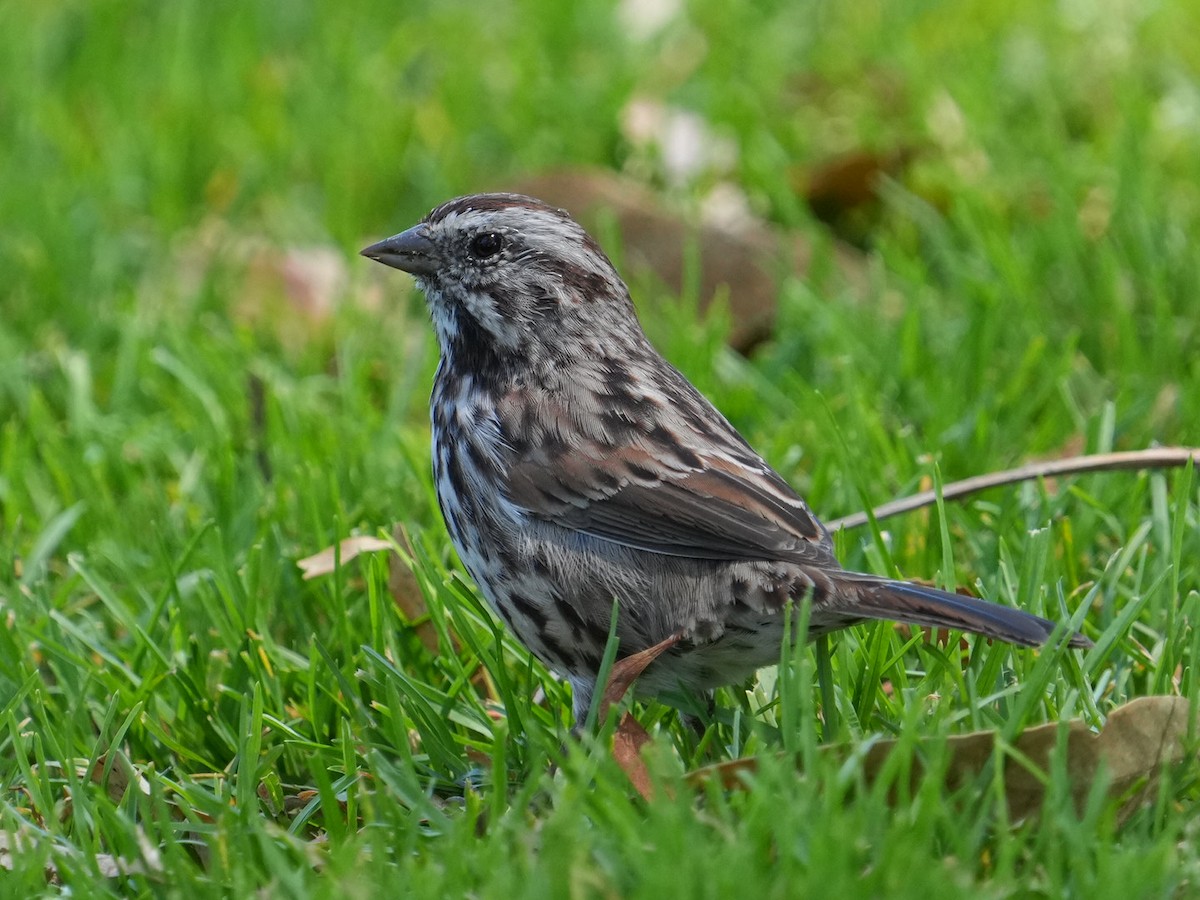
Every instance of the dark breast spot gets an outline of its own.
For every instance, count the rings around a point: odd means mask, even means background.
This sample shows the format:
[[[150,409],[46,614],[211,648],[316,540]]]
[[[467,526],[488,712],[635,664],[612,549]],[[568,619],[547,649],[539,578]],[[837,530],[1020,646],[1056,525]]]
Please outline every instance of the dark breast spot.
[[[578,654],[570,651],[553,635],[544,627],[533,640],[540,644],[542,652],[537,654],[553,669],[560,671],[570,671],[577,668],[577,660]]]
[[[564,601],[556,604],[556,608],[571,629],[572,635],[576,642],[584,642],[588,628],[588,624],[572,603]]]
[[[452,455],[445,467],[445,474],[455,495],[454,500],[462,509],[464,514],[469,517],[473,517],[477,511],[471,490],[461,462],[456,456]]]
[[[506,596],[513,608],[531,623],[539,633],[545,633],[549,620],[548,615],[536,602],[522,594],[512,592]]]

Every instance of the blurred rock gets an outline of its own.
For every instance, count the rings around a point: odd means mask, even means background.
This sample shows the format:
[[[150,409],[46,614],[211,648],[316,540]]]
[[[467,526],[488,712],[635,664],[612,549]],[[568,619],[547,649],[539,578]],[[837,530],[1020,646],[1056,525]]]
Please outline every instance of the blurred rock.
[[[602,170],[559,170],[518,181],[511,188],[565,209],[595,233],[608,215],[617,224],[622,244],[623,274],[633,279],[651,273],[676,294],[682,292],[686,262],[694,245],[698,251],[700,303],[705,308],[719,292],[727,289],[733,327],[729,343],[745,354],[771,335],[775,320],[779,288],[788,274],[807,278],[814,265],[813,243],[804,235],[791,235],[765,222],[747,217],[722,217],[723,225],[686,221],[642,184]],[[856,250],[835,243],[829,265],[832,275],[859,293],[866,289],[865,261]]]

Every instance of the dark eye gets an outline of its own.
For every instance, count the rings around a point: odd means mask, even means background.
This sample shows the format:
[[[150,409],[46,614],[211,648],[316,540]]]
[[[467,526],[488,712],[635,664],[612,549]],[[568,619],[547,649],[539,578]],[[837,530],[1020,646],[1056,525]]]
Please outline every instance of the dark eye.
[[[503,240],[500,234],[495,232],[484,232],[475,236],[471,241],[469,248],[471,255],[477,259],[485,259],[493,256],[500,251],[503,244]]]

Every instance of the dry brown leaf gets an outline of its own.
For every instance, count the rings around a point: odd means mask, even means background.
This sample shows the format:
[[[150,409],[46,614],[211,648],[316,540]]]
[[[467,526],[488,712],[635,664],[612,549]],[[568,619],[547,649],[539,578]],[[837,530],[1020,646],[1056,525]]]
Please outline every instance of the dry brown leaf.
[[[682,637],[682,632],[677,632],[662,641],[648,648],[618,660],[614,663],[601,698],[598,719],[604,721],[611,706],[619,702],[643,671],[661,655],[680,641]]]
[[[327,321],[332,315],[338,296],[344,292],[348,277],[344,254],[335,248],[324,246],[289,248],[274,262],[284,289],[284,295],[296,311],[318,321]]]
[[[23,852],[23,842],[28,839],[23,837],[20,832],[12,833],[11,839],[8,832],[0,831],[0,870],[12,870],[14,866],[12,855],[14,851]]]
[[[1081,719],[1068,722],[1066,740],[1066,765],[1075,807],[1081,810],[1101,773],[1108,778],[1108,797],[1123,798],[1119,816],[1126,819],[1152,792],[1165,768],[1184,762],[1194,749],[1189,738],[1190,712],[1187,700],[1178,697],[1156,696],[1135,699],[1112,712],[1100,733],[1092,732]],[[1059,722],[1027,729],[1011,745],[1016,754],[1004,754],[1004,780],[1010,818],[1018,820],[1038,812],[1045,796],[1044,778],[1059,740]],[[994,730],[947,738],[948,763],[946,781],[951,790],[967,784],[992,764],[999,737]],[[757,771],[757,759],[745,758],[695,770],[687,778],[695,786],[717,778],[727,789],[746,788],[746,777]],[[898,742],[882,740],[867,751],[861,764],[868,781],[877,777]],[[839,745],[822,748],[825,753],[845,755],[851,748]],[[918,758],[912,776],[914,783],[921,777],[922,769]],[[1032,772],[1016,755],[1023,757],[1036,769]]]
[[[105,769],[108,765],[109,754],[101,755],[91,767],[88,776],[96,784],[102,786],[113,803],[120,803],[132,783],[143,794],[149,796],[151,786],[122,751],[114,751],[112,764],[105,779]]]
[[[332,573],[339,558],[342,566],[361,553],[391,549],[391,542],[370,536],[353,536],[343,539],[338,545],[328,547],[316,554],[297,561],[297,565],[303,572],[303,579],[307,580]]]
[[[615,760],[630,780],[634,787],[643,798],[651,800],[653,791],[648,769],[640,755],[640,750],[649,740],[648,732],[627,712],[622,718],[614,735],[612,752]],[[598,713],[599,722],[605,720],[612,705],[619,703],[636,680],[653,661],[679,642],[683,633],[677,632],[652,647],[616,661],[613,666],[601,697]]]
[[[337,304],[337,299],[345,292],[348,276],[344,253],[331,246],[289,248],[276,246],[266,241],[246,238],[241,248],[248,257],[246,282],[237,307],[238,319],[255,323],[265,318],[285,317],[301,321],[311,328],[321,327],[327,324]]]
[[[132,875],[157,876],[162,872],[163,867],[160,853],[148,841],[139,828],[138,840],[143,856],[141,860],[132,860],[104,853],[96,854],[92,857],[97,869],[102,877],[113,878]],[[14,855],[32,852],[35,842],[46,839],[27,830],[10,833],[0,831],[0,871],[14,869]],[[61,877],[57,866],[51,861],[45,865],[45,878],[50,885],[61,885]]]
[[[342,299],[349,297],[349,272],[344,252],[334,246],[285,247],[274,244],[268,237],[253,235],[228,235],[221,249],[226,260],[235,260],[245,265],[242,284],[231,293],[230,313],[237,322],[274,336],[286,349],[295,350],[329,339],[329,323]]]
[[[650,738],[643,726],[629,712],[625,712],[622,717],[614,734],[612,752],[615,760],[643,799],[649,800],[653,799],[653,785],[646,765],[640,754],[641,749],[649,742]]]
[[[776,302],[782,276],[787,272],[803,276],[809,272],[814,256],[813,244],[804,236],[786,235],[763,221],[752,221],[737,228],[685,221],[642,184],[604,170],[574,169],[541,174],[516,183],[515,189],[566,209],[590,229],[595,230],[606,214],[614,216],[620,235],[627,276],[651,273],[677,294],[682,291],[691,247],[698,249],[699,301],[706,307],[717,295],[727,295],[733,326],[730,342],[738,351],[747,352],[771,334],[776,314]],[[865,262],[855,250],[834,244],[830,261],[835,272],[858,293],[866,286]]]
[[[910,147],[883,153],[856,151],[829,158],[793,175],[793,180],[817,218],[833,227],[844,237],[861,239],[861,226],[856,228],[848,221],[849,217],[877,204],[879,199],[879,189],[883,179],[899,177],[914,157],[915,151]]]

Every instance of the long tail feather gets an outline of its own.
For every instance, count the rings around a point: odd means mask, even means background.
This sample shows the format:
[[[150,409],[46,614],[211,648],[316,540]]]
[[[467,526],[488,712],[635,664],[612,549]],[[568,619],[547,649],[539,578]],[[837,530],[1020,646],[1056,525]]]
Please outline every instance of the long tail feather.
[[[1024,646],[1042,646],[1049,640],[1056,627],[1055,623],[1035,615],[972,597],[948,592],[918,584],[857,575],[848,580],[856,589],[852,612],[863,617],[896,621],[933,628],[949,628],[970,632]],[[1087,649],[1094,645],[1082,634],[1076,633],[1067,640],[1068,646]]]

